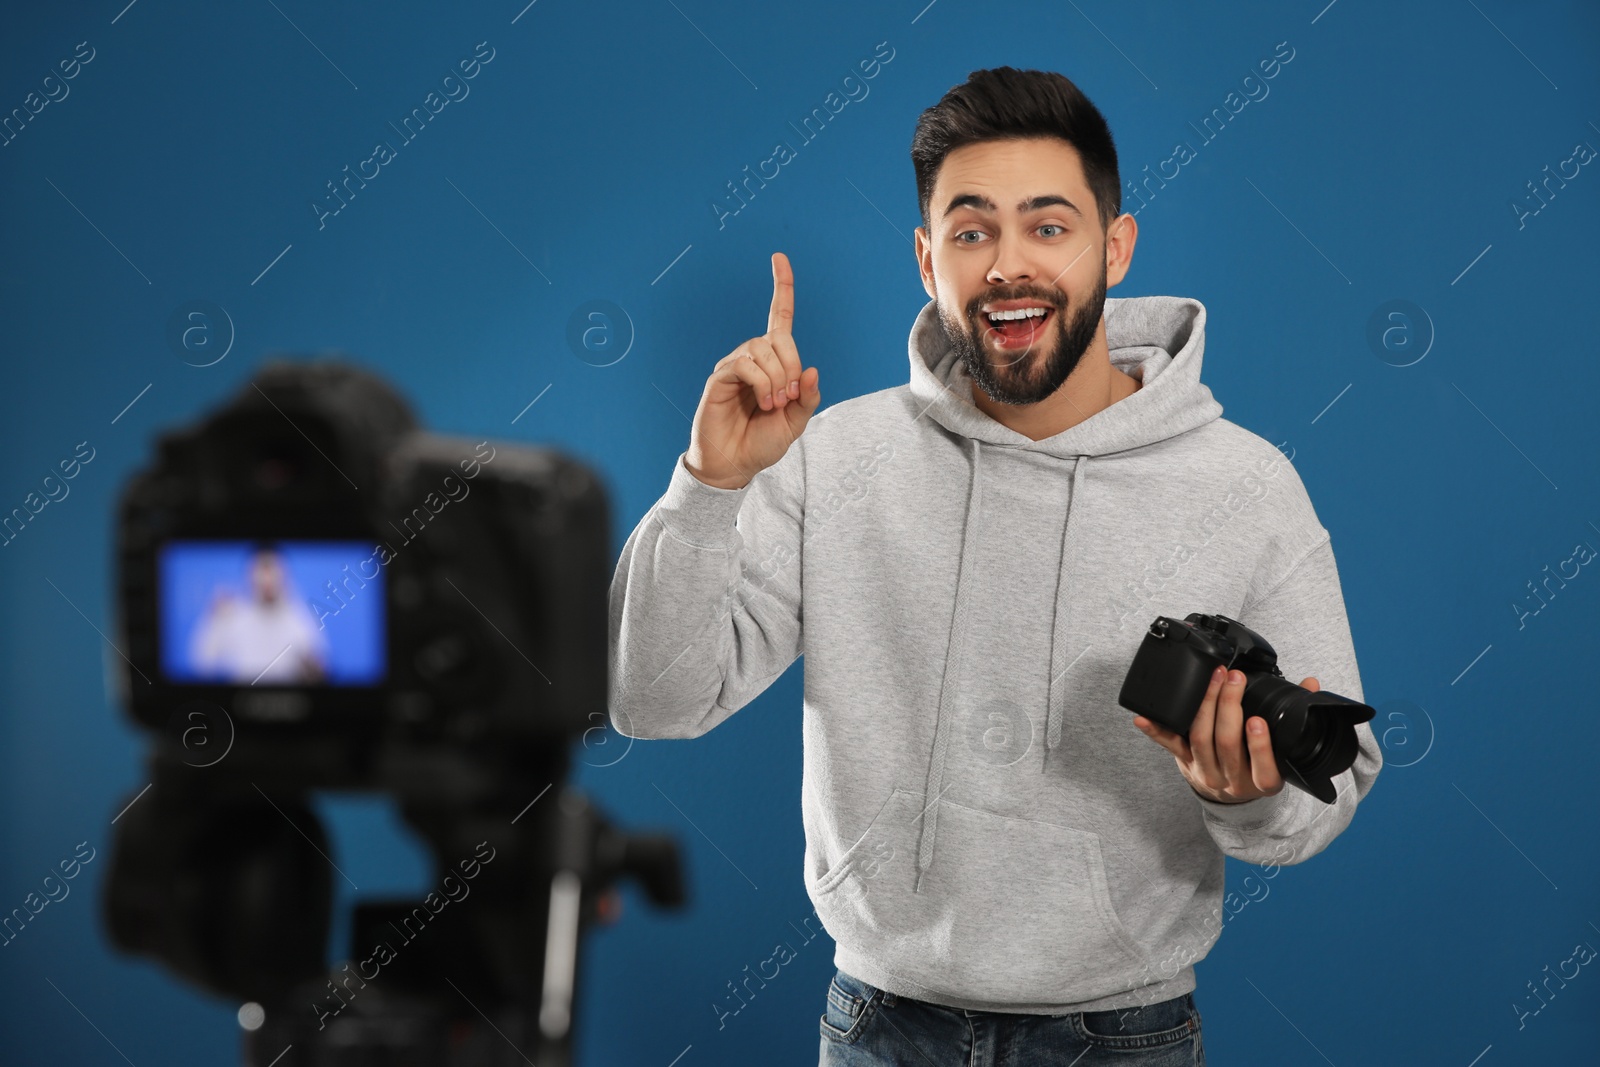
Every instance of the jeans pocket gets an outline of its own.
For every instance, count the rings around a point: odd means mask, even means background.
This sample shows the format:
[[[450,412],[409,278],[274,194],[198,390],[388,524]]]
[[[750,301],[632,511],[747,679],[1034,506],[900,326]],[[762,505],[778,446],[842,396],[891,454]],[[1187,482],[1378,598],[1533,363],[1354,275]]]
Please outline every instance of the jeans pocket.
[[[847,1044],[855,1043],[881,998],[881,991],[841,971],[837,971],[829,985],[824,1012],[819,1021],[821,1035],[826,1038]]]
[[[1200,1031],[1200,1018],[1190,993],[1152,1004],[1122,1009],[1082,1012],[1074,1016],[1079,1036],[1093,1046],[1106,1049],[1152,1049],[1177,1044],[1192,1037],[1198,1038]]]

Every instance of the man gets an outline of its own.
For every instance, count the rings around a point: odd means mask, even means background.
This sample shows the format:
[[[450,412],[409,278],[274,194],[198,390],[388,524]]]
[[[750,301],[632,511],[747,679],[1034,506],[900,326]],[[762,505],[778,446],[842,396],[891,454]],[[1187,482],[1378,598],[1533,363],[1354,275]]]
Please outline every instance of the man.
[[[194,670],[204,678],[239,684],[314,684],[324,678],[327,643],[314,615],[301,597],[293,594],[282,556],[270,546],[262,545],[253,550],[248,567],[249,599],[236,598],[229,590],[219,590],[205,616],[199,622],[193,639],[191,660]]]
[[[768,330],[717,362],[665,494],[631,533],[611,589],[612,723],[630,737],[687,738],[707,733],[805,655],[803,812],[806,890],[838,948],[820,1029],[822,1063],[992,1063],[1003,1048],[1029,1064],[1203,1063],[1193,968],[1219,935],[1225,854],[1250,863],[1297,863],[1317,853],[1345,828],[1382,764],[1370,727],[1359,725],[1356,764],[1335,778],[1335,805],[1283,784],[1259,717],[1245,729],[1238,678],[1214,678],[1186,741],[1117,706],[1118,690],[1151,620],[1198,611],[1237,618],[1272,642],[1285,675],[1360,701],[1361,689],[1331,545],[1294,470],[1270,443],[1228,421],[1200,377],[1206,310],[1192,298],[1105,298],[1129,270],[1138,227],[1121,212],[1115,147],[1101,113],[1062,75],[1005,68],[976,72],[921,116],[911,147],[922,216],[915,253],[930,298],[910,330],[910,384],[847,400],[821,413],[818,368],[803,368],[793,336],[793,270],[777,253]]]

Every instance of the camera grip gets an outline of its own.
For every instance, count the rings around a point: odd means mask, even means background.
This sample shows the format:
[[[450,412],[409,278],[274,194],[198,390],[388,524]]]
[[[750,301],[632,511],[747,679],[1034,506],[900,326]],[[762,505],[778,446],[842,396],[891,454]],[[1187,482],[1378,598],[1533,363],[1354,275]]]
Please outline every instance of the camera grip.
[[[1119,694],[1118,703],[1124,708],[1139,714],[1165,728],[1186,737],[1208,688],[1212,672],[1225,661],[1187,643],[1147,636],[1137,652]]]

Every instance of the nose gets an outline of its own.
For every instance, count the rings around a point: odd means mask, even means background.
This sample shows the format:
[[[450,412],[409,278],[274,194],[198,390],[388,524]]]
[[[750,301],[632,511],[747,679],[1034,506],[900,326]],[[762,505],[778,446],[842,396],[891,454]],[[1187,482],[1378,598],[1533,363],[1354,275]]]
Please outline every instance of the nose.
[[[991,284],[1013,284],[1036,279],[1035,268],[1027,256],[1025,245],[1020,239],[1007,234],[1003,234],[994,241],[995,257],[985,279]]]

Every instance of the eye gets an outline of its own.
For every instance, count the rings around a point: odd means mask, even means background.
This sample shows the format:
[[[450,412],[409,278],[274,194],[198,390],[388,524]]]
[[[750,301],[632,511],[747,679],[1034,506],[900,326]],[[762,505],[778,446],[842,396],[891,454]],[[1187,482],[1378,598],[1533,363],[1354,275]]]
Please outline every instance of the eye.
[[[1041,230],[1048,229],[1054,229],[1065,233],[1065,228],[1057,224],[1045,224],[1040,227]]]
[[[969,230],[957,234],[956,239],[957,243],[965,243],[972,244],[977,242],[964,241],[963,238],[970,235],[981,236],[981,231]]]

